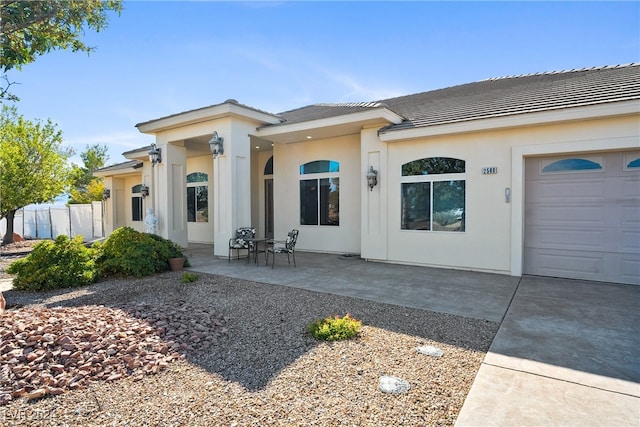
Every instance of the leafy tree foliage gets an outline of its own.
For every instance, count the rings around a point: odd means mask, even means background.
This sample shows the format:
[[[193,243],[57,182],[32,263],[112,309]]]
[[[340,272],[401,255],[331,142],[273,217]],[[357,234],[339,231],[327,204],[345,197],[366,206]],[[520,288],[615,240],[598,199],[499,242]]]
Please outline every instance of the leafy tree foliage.
[[[86,146],[86,150],[80,154],[83,164],[83,168],[73,164],[72,181],[69,204],[84,203],[89,203],[92,201],[100,201],[102,198],[102,193],[104,186],[102,179],[93,176],[94,171],[104,166],[108,159],[107,146],[95,144],[91,146]]]
[[[122,8],[121,0],[50,0],[30,1],[0,0],[0,67],[4,73],[14,68],[18,69],[27,64],[34,62],[36,57],[57,49],[70,49],[74,51],[91,52],[94,48],[86,45],[81,39],[87,28],[99,31],[107,27],[107,11],[114,11],[119,14]],[[17,99],[7,91],[11,83],[3,76],[7,85],[0,89],[0,99]]]
[[[49,120],[45,123],[38,121],[30,121],[19,115],[14,107],[3,106],[0,123],[0,218],[6,218],[7,226],[3,244],[13,243],[13,221],[17,210],[29,204],[50,202],[64,191],[69,184],[70,169],[67,165],[67,159],[71,155],[71,151],[62,147],[62,132]]]
[[[94,48],[87,45],[80,39],[86,27],[99,31],[107,27],[107,11],[111,10],[119,13],[121,9],[121,2],[117,0],[69,0],[19,1],[4,0],[0,2],[0,16],[2,20],[2,27],[0,31],[1,53],[1,65],[4,72],[14,67],[20,68],[24,65],[35,61],[35,57],[56,49],[70,49],[74,51],[91,52]]]

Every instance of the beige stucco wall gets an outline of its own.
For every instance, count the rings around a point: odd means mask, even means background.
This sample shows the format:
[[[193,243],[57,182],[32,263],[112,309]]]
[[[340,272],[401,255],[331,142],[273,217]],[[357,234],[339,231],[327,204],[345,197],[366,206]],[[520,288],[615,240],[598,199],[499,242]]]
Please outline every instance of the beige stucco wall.
[[[362,178],[360,174],[360,141],[359,134],[330,139],[306,141],[302,143],[276,144],[274,148],[274,179],[275,239],[283,239],[291,229],[298,228],[300,232],[296,249],[301,250],[338,253],[360,253],[360,195]],[[299,184],[301,177],[299,173],[300,165],[317,160],[332,160],[340,162],[340,226],[322,226],[300,225],[300,207]],[[315,175],[303,175],[308,179]]]
[[[528,156],[563,153],[578,153],[639,147],[638,117],[627,117],[582,121],[559,124],[431,137],[404,141],[388,142],[385,149],[370,136],[363,135],[363,156],[377,153],[375,148],[380,148],[380,185],[372,192],[381,191],[383,200],[388,193],[386,209],[376,205],[375,196],[370,196],[374,204],[363,201],[363,224],[380,223],[387,232],[386,258],[383,248],[373,245],[370,251],[365,243],[369,240],[375,242],[363,228],[363,257],[394,262],[488,271],[518,275],[522,273],[524,178],[524,158]],[[466,232],[432,232],[400,230],[400,200],[401,164],[427,157],[455,157],[466,161]],[[496,166],[499,173],[493,175],[482,175],[482,168]],[[381,217],[373,221],[366,210],[380,211]],[[511,202],[505,203],[505,188],[511,188]]]
[[[127,225],[143,231],[143,223],[131,221],[131,186],[143,183],[150,186],[152,195],[144,201],[144,207],[154,207],[159,217],[159,234],[186,247],[188,241],[215,243],[215,255],[227,257],[227,242],[237,227],[254,225],[259,236],[264,236],[265,201],[263,168],[270,156],[274,155],[274,175],[275,239],[282,239],[293,227],[301,230],[297,250],[339,253],[360,253],[363,258],[380,261],[495,272],[514,275],[522,274],[524,207],[524,161],[526,157],[640,148],[639,114],[606,118],[593,118],[595,114],[604,115],[616,109],[616,105],[585,109],[590,120],[579,120],[581,109],[564,112],[545,112],[543,117],[551,120],[566,119],[571,121],[542,125],[526,121],[527,115],[495,119],[498,130],[474,130],[474,126],[486,128],[493,121],[487,120],[393,133],[412,139],[382,141],[378,134],[379,126],[364,129],[358,134],[286,144],[276,142],[273,151],[253,151],[250,136],[256,133],[256,121],[229,116],[161,131],[156,136],[156,143],[163,151],[163,162],[152,168],[147,161],[138,176],[107,177],[106,184],[112,188],[112,199],[105,204],[105,229],[109,232],[109,223],[115,226]],[[453,157],[466,161],[466,226],[464,232],[426,232],[400,229],[401,164],[426,157]],[[300,165],[317,160],[332,160],[340,162],[340,226],[300,225],[299,181],[315,175],[299,176]],[[197,171],[209,172],[209,223],[186,224],[186,174]],[[189,157],[184,141],[194,137],[203,141],[215,129],[224,139],[224,154],[214,160],[210,154]],[[365,177],[370,165],[378,171],[378,185],[370,192]],[[497,167],[497,174],[482,175],[483,167]],[[511,201],[505,201],[505,188],[511,191]]]

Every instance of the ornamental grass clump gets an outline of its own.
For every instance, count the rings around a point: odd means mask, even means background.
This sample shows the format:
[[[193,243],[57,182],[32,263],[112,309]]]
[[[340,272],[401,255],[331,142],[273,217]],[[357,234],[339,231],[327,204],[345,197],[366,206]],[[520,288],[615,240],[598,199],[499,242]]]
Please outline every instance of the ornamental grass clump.
[[[356,336],[359,332],[362,322],[353,318],[348,313],[344,317],[336,316],[316,320],[309,325],[308,329],[312,336],[318,340],[331,341],[345,340]]]

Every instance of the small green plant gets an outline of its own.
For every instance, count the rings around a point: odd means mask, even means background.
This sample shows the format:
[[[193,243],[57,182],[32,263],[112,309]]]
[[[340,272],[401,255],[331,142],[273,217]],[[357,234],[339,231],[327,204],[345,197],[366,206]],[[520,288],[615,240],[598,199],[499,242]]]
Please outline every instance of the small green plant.
[[[314,338],[319,340],[330,341],[345,340],[357,335],[362,324],[362,322],[353,318],[348,313],[344,317],[336,316],[316,320],[309,325],[308,330]]]
[[[8,267],[7,272],[16,275],[13,281],[14,288],[20,290],[38,291],[87,285],[94,282],[97,278],[97,270],[94,259],[94,250],[85,246],[80,235],[71,239],[65,235],[60,235],[53,241],[48,240],[41,242],[34,246],[33,251],[25,258],[15,261]]]
[[[194,282],[197,280],[198,280],[199,276],[197,274],[188,272],[184,272],[182,275],[181,282],[182,283],[184,284]]]

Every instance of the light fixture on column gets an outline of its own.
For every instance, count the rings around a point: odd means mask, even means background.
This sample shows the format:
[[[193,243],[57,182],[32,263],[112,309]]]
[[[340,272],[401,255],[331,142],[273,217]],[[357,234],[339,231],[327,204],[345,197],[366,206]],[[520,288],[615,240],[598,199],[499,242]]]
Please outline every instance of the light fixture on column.
[[[149,191],[149,187],[143,184],[140,189],[140,192],[143,199],[150,195]]]
[[[155,143],[151,144],[151,148],[148,153],[149,155],[149,159],[152,164],[152,168],[156,164],[161,162],[161,149],[157,147]]]
[[[217,131],[214,131],[210,140],[209,141],[210,149],[213,155],[214,159],[218,157],[218,155],[222,155],[224,152],[223,145],[223,141],[224,139],[218,135]]]
[[[374,170],[373,166],[370,166],[368,173],[366,175],[368,185],[370,189],[371,192],[375,186],[376,186],[378,182],[377,181],[378,171]]]
[[[111,189],[105,188],[102,193],[102,199],[105,200],[109,199],[111,195],[110,190]]]

